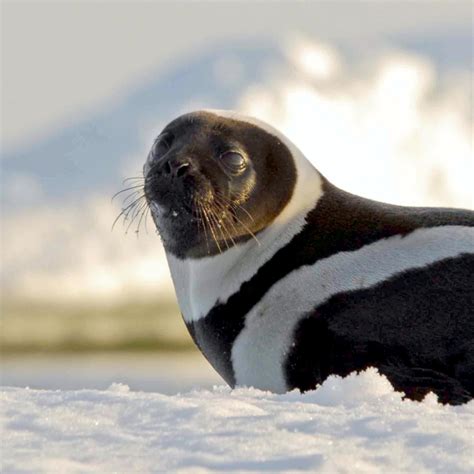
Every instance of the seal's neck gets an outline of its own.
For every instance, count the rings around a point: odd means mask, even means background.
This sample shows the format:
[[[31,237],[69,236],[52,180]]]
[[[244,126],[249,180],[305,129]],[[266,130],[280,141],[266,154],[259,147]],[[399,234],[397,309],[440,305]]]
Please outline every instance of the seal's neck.
[[[217,255],[196,259],[180,259],[170,254],[167,257],[181,311],[186,322],[196,321],[206,316],[213,306],[219,303],[225,303],[230,296],[238,291],[242,284],[256,274],[259,268],[273,256],[278,250],[286,245],[299,233],[306,223],[306,216],[316,205],[322,194],[322,177],[304,156],[294,147],[292,151],[297,167],[297,178],[291,199],[271,224],[257,235],[258,242],[253,239],[237,244]]]

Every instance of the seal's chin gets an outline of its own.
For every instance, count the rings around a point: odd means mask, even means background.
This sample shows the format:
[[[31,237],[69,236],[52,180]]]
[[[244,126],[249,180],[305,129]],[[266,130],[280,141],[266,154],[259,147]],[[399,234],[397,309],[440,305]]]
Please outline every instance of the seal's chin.
[[[183,231],[190,231],[189,226],[195,224],[198,217],[198,213],[194,199],[184,199],[177,195],[159,200],[154,197],[147,196],[147,201],[154,221],[160,234],[172,234],[176,235]]]
[[[216,204],[212,205],[216,191],[205,184],[201,186],[194,183],[186,188],[180,187],[173,189],[170,185],[167,189],[163,186],[151,186],[145,187],[145,194],[152,217],[166,250],[177,256],[185,258],[192,256],[204,256],[214,251],[215,239],[219,240],[219,218],[216,212]]]
[[[147,199],[152,218],[166,250],[176,254],[182,254],[187,252],[188,248],[195,246],[197,243],[195,238],[197,225],[196,220],[196,214],[192,208],[178,203],[168,204],[164,204],[152,199]]]
[[[191,220],[196,220],[196,209],[192,206],[188,204],[168,205],[167,206],[161,205],[157,202],[153,200],[149,201],[149,206],[152,214],[155,220],[163,221],[168,220],[172,221],[179,217],[182,219],[187,218]]]
[[[169,226],[180,221],[189,221],[196,218],[196,209],[195,202],[202,193],[201,186],[194,177],[188,177],[185,183],[177,181],[162,179],[161,177],[151,176],[145,176],[145,196],[154,220],[160,232],[162,227],[166,225]]]
[[[185,258],[198,258],[223,252],[254,234],[249,228],[251,222],[245,222],[250,218],[247,211],[238,212],[242,207],[231,199],[222,197],[217,191],[211,193],[200,193],[185,201],[176,195],[165,202],[148,197],[147,200],[151,213],[159,234],[167,251],[178,257]]]

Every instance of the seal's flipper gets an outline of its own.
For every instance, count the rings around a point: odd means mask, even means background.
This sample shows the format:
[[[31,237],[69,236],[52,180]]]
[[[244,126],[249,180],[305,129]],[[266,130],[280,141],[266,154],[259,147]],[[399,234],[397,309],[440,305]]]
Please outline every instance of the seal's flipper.
[[[396,390],[405,393],[407,398],[420,401],[430,392],[435,393],[441,403],[449,403],[455,405],[465,403],[474,398],[474,393],[470,392],[460,381],[440,372],[430,369],[420,368],[385,366],[383,365],[379,367],[379,371],[388,378]]]

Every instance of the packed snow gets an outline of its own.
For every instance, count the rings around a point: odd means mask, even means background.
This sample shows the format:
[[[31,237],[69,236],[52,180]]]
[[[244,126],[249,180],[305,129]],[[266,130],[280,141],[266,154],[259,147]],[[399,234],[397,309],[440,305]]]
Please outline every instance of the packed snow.
[[[304,470],[323,472],[472,472],[474,468],[474,402],[456,407],[440,405],[432,393],[421,403],[403,399],[374,368],[346,378],[331,377],[317,390],[303,394],[295,391],[284,395],[277,395],[248,388],[231,389],[217,385],[211,390],[198,390],[172,396],[155,393],[133,392],[126,385],[112,384],[107,391],[90,390],[59,391],[4,388],[2,392],[2,472],[159,472],[163,471],[194,472],[222,471],[293,472]]]

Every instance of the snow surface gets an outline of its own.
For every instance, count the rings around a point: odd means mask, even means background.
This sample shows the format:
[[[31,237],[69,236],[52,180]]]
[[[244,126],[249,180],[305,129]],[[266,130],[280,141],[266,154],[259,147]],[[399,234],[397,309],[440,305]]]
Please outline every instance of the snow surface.
[[[131,392],[126,385],[114,384],[107,390],[54,391],[8,388],[2,389],[2,472],[159,472],[163,471],[196,472],[220,471],[293,472],[304,470],[323,472],[472,472],[474,468],[474,402],[458,407],[441,406],[431,394],[421,403],[405,400],[372,368],[358,375],[351,375],[345,379],[330,377],[318,390],[304,394],[293,392],[281,396],[248,388],[231,389],[218,386],[210,390],[198,390],[180,395],[171,396],[155,393]]]

